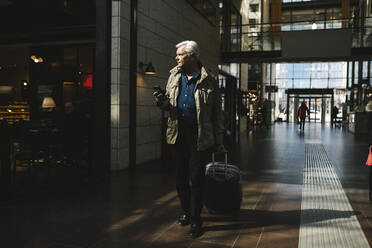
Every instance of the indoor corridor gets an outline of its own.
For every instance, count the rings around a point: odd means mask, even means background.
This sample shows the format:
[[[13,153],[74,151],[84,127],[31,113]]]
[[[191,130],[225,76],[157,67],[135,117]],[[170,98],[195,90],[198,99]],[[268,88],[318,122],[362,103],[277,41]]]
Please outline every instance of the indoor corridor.
[[[46,189],[8,202],[0,202],[0,227],[2,248],[32,248],[36,247],[55,248],[138,248],[151,247],[168,248],[191,247],[195,248],[262,247],[288,248],[293,247],[349,247],[366,248],[372,246],[372,203],[368,199],[368,169],[364,164],[367,156],[369,140],[365,136],[359,137],[340,128],[331,128],[328,124],[306,123],[304,132],[300,132],[296,124],[278,123],[267,129],[258,129],[240,137],[240,142],[230,153],[230,159],[241,167],[244,172],[241,182],[243,187],[243,200],[240,212],[234,216],[212,215],[203,209],[204,233],[200,238],[193,240],[188,237],[189,227],[180,227],[176,223],[180,208],[175,188],[175,177],[173,168],[154,163],[138,168],[135,173],[123,172],[111,175],[109,180],[97,180],[89,178],[83,182],[57,188]]]

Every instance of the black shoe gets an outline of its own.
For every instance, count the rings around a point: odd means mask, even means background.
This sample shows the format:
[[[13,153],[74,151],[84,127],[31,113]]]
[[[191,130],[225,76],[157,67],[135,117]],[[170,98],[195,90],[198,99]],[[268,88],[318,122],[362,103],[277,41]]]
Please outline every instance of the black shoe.
[[[190,220],[190,216],[186,214],[184,214],[180,216],[177,222],[178,225],[183,226],[189,225],[191,223]]]
[[[370,190],[369,195],[369,201],[372,201],[372,192]]]
[[[195,223],[191,224],[190,234],[189,232],[189,234],[191,238],[196,238],[200,237],[203,233],[203,231],[201,223],[200,224],[196,224]]]

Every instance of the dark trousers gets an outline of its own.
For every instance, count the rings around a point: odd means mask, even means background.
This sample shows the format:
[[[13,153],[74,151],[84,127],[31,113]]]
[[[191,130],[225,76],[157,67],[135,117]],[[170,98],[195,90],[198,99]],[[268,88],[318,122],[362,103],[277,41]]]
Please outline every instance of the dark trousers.
[[[176,179],[176,187],[183,211],[187,214],[191,216],[191,223],[201,223],[201,212],[203,204],[203,198],[205,179],[205,170],[206,164],[211,154],[211,151],[197,151],[196,143],[197,139],[196,131],[193,131],[189,129],[180,129],[176,144],[176,164],[177,168]]]
[[[305,121],[306,118],[304,117],[300,117],[300,128],[304,129]]]

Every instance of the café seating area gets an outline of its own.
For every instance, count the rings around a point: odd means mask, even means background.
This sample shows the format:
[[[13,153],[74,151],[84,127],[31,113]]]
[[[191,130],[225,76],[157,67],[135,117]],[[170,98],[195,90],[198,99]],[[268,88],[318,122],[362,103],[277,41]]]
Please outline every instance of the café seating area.
[[[79,143],[81,147],[73,147],[78,150],[70,157],[66,151],[66,147],[63,129],[56,123],[53,125],[46,125],[44,121],[33,122],[21,120],[17,122],[10,122],[8,129],[10,138],[10,169],[11,187],[15,189],[23,189],[21,191],[25,192],[29,189],[24,185],[37,186],[34,184],[50,184],[50,182],[61,180],[69,180],[69,176],[65,174],[85,174],[89,173],[90,164],[89,161],[89,140],[87,136],[82,136],[83,141]]]

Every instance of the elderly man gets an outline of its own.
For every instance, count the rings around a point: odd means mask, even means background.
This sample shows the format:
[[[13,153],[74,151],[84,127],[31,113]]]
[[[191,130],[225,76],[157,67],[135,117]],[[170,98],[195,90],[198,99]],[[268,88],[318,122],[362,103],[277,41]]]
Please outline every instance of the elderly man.
[[[223,135],[224,131],[220,92],[216,81],[200,62],[198,44],[194,41],[184,41],[176,45],[177,51],[176,56],[177,66],[172,69],[168,80],[165,93],[160,91],[154,92],[154,96],[158,106],[164,110],[169,111],[168,126],[166,134],[167,144],[175,144],[176,156],[177,160],[175,164],[177,168],[176,183],[176,187],[183,211],[183,213],[178,220],[178,224],[182,226],[191,224],[190,235],[193,238],[199,237],[202,233],[202,223],[201,212],[203,204],[203,195],[205,176],[205,166],[209,159],[213,150],[224,151],[223,142]],[[188,184],[191,180],[191,186]]]

